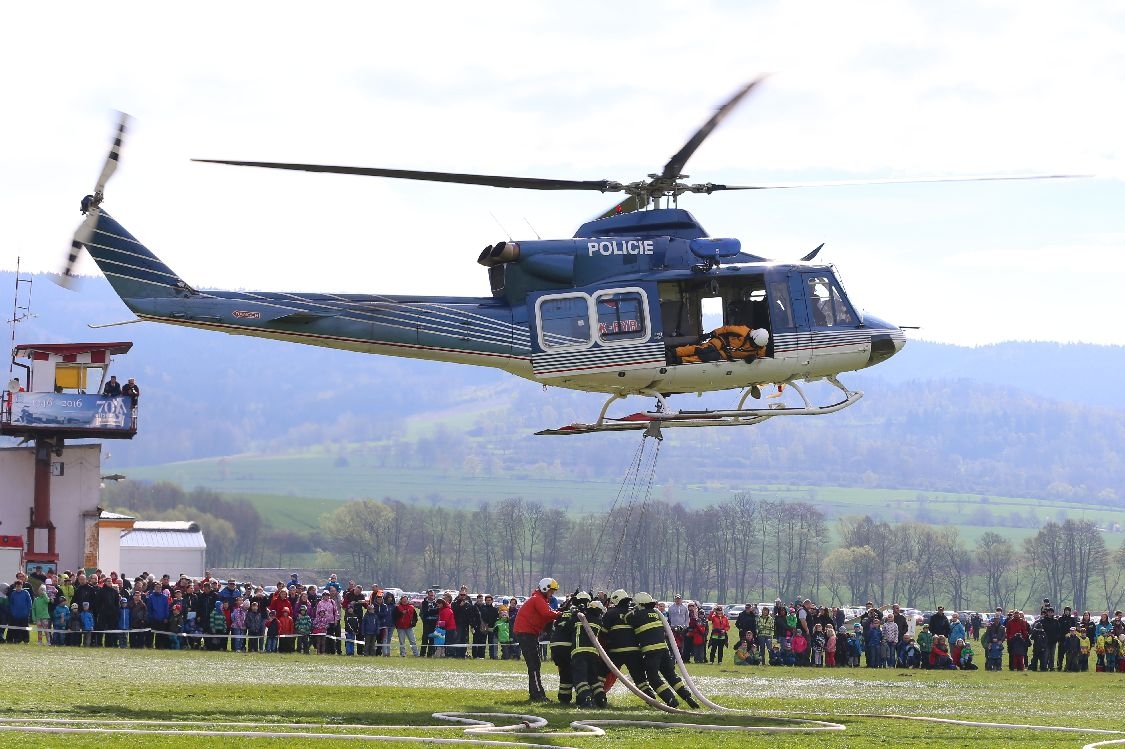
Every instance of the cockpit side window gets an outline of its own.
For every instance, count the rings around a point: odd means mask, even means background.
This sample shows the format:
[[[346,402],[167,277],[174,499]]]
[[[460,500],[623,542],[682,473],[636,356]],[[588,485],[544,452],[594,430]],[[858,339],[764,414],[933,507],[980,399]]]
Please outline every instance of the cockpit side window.
[[[839,288],[829,276],[810,276],[806,278],[807,286],[807,295],[814,325],[822,327],[845,326],[856,325],[856,318],[847,301]]]

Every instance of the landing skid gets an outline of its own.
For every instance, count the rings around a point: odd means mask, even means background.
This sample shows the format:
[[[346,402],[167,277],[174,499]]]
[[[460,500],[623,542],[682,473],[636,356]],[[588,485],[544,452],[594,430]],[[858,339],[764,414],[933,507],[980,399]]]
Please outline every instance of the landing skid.
[[[790,407],[782,403],[775,403],[766,408],[746,408],[745,404],[755,388],[749,388],[742,393],[736,408],[731,410],[669,411],[664,397],[654,391],[639,394],[657,398],[658,410],[634,413],[620,418],[606,417],[609,405],[628,396],[614,395],[605,402],[596,421],[592,424],[576,423],[559,428],[538,431],[536,435],[566,435],[622,431],[646,431],[647,435],[662,439],[662,428],[684,427],[749,426],[780,416],[820,415],[834,413],[854,404],[864,395],[861,391],[853,391],[841,384],[835,376],[828,376],[826,380],[843,393],[843,400],[824,406],[813,405],[801,387],[796,382],[786,382],[786,386],[797,392],[804,405],[799,407]]]

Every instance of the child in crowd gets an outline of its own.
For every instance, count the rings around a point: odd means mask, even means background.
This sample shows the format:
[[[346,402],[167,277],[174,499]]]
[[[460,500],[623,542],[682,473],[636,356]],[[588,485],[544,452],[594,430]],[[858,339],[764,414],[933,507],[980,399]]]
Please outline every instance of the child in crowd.
[[[754,645],[752,634],[748,631],[745,636],[738,644],[734,652],[734,659],[735,665],[745,666],[752,665],[749,661],[749,656],[751,652],[756,652]]]
[[[966,641],[959,639],[957,642],[961,645],[958,662],[960,669],[965,670],[978,670],[978,666],[972,662],[975,654],[970,641]]]
[[[70,612],[67,625],[68,631],[66,642],[68,646],[81,646],[82,629],[81,614],[79,604],[75,603],[70,605]]]
[[[226,650],[226,635],[228,630],[227,619],[225,612],[225,602],[221,601],[215,601],[214,606],[209,618],[210,632],[212,636],[208,638],[208,650]]]
[[[257,600],[252,600],[246,616],[247,640],[248,652],[252,652],[257,653],[262,649],[264,632],[264,619]]]
[[[249,605],[248,601],[244,601],[240,596],[235,598],[234,604],[230,611],[230,630],[232,637],[231,645],[234,652],[242,652],[245,647],[246,621],[246,614]]]
[[[1120,652],[1120,642],[1111,630],[1098,639],[1102,640],[1102,649],[1104,653],[1105,661],[1105,672],[1115,673],[1118,668],[1118,660]]]
[[[81,603],[81,609],[79,617],[82,635],[82,647],[90,647],[92,642],[92,636],[95,622],[93,614],[90,610],[90,606],[89,602],[85,601]]]
[[[289,607],[283,607],[280,614],[277,619],[277,638],[278,644],[277,648],[278,652],[289,653],[295,652],[295,622],[291,616]]]
[[[182,646],[182,633],[184,632],[185,622],[181,603],[174,603],[168,621],[168,629],[170,633],[168,637],[169,648],[173,650],[179,650]]]
[[[1017,671],[1026,671],[1028,646],[1029,644],[1028,639],[1022,635],[1017,634],[1008,641],[1008,646],[1011,663],[1011,669]]]
[[[118,618],[117,628],[122,631],[116,635],[118,648],[127,648],[129,641],[131,625],[131,611],[128,598],[124,597],[120,597],[119,601]]]
[[[836,660],[837,650],[837,637],[835,629],[832,625],[827,625],[825,629],[826,640],[824,654],[826,667],[835,667],[837,664]]]
[[[377,610],[375,604],[369,602],[360,624],[360,628],[364,643],[364,656],[376,656],[378,648],[380,624],[380,618]]]
[[[1003,643],[999,637],[993,637],[987,646],[986,655],[986,670],[993,671],[1002,671]]]
[[[190,649],[202,649],[202,627],[196,611],[188,611],[186,619],[184,629],[186,644]]]
[[[853,630],[848,636],[848,666],[857,668],[860,664],[860,657],[864,650],[861,624],[854,624]]]
[[[771,648],[769,652],[769,666],[780,666],[784,665],[784,659],[780,647],[780,639],[771,643]]]
[[[916,642],[908,634],[904,636],[902,647],[900,653],[900,663],[902,667],[910,669],[916,669],[920,667],[921,661],[921,652]]]
[[[806,666],[810,665],[810,643],[802,631],[798,629],[793,635],[790,642],[791,649],[796,658],[796,665],[801,666]]]
[[[496,628],[496,633],[501,653],[501,659],[506,660],[510,658],[515,659],[515,654],[510,652],[512,640],[511,635],[511,630],[508,613],[505,606],[499,613]]]
[[[825,664],[825,653],[827,646],[827,636],[823,630],[822,625],[818,623],[814,625],[812,636],[812,666],[823,667]]]
[[[1084,629],[1080,629],[1078,633],[1079,645],[1078,666],[1080,671],[1088,671],[1089,661],[1089,656],[1091,648],[1091,643],[1089,637]]]
[[[278,619],[274,610],[272,609],[268,610],[267,620],[265,625],[266,639],[265,653],[276,653],[278,649],[279,629]]]
[[[867,625],[865,635],[865,655],[867,668],[878,668],[884,666],[883,649],[883,642],[884,636],[880,621],[877,617],[872,617]]]
[[[780,637],[780,644],[783,663],[787,666],[793,666],[797,664],[797,656],[793,648],[793,638],[786,636]]]
[[[305,655],[309,655],[310,645],[310,638],[312,630],[312,619],[308,614],[308,607],[302,604],[297,618],[294,623],[294,630],[297,637],[297,641],[299,652]]]
[[[51,604],[47,594],[46,585],[40,585],[37,593],[33,598],[31,614],[31,618],[35,623],[37,634],[37,644],[45,646],[50,645]]]
[[[53,641],[55,645],[66,645],[66,632],[70,617],[70,608],[67,604],[67,600],[65,596],[60,596],[52,614],[52,621],[54,630],[53,637]]]

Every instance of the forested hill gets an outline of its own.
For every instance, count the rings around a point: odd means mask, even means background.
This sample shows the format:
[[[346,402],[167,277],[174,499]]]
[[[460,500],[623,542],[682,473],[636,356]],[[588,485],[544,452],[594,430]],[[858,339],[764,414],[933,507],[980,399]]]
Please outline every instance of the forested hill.
[[[550,475],[619,480],[635,448],[636,435],[595,435],[561,438],[533,437],[534,430],[595,417],[601,398],[537,385],[493,370],[356,354],[149,324],[90,330],[86,324],[123,321],[131,316],[102,279],[85,279],[80,293],[62,291],[45,276],[34,277],[31,319],[18,325],[16,342],[133,340],[135,349],[114,366],[119,377],[135,376],[143,389],[140,434],[132,443],[110,444],[115,468],[256,451],[278,453],[313,445],[373,443],[388,466],[522,476],[530,469]],[[752,428],[669,430],[662,447],[661,474],[676,481],[696,476],[721,486],[748,487],[760,482],[896,487],[1097,501],[1107,504],[1125,503],[1125,417],[1125,347],[1018,342],[971,348],[912,341],[901,355],[871,370],[844,376],[844,380],[867,394],[854,408],[826,417],[777,419]],[[679,397],[672,404],[685,408],[731,404],[730,393],[703,398]],[[14,289],[14,275],[2,273],[0,288]]]

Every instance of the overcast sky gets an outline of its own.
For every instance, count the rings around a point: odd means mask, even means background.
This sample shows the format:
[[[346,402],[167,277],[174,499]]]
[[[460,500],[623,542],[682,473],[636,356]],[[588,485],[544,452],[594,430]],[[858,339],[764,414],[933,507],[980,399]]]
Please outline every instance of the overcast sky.
[[[920,338],[967,345],[1019,339],[1125,344],[1121,323],[1125,277],[1125,6],[1115,2],[689,2],[644,2],[336,3],[110,3],[76,6],[22,3],[6,9],[0,60],[6,98],[0,210],[6,227],[0,268],[57,271],[79,220],[78,204],[97,179],[119,108],[135,117],[120,167],[103,206],[194,286],[275,290],[488,295],[486,271],[474,262],[481,248],[504,238],[564,237],[620,199],[615,195],[521,191],[192,164],[190,157],[309,162],[575,179],[637,180],[658,169],[738,85],[766,71],[772,75],[688,162],[691,180],[736,184],[978,174],[1094,174],[1094,179],[848,187],[687,196],[682,202],[713,236],[738,236],[748,252],[793,259],[826,242],[821,258],[836,264],[856,305],[900,325],[921,325]],[[98,273],[87,257],[79,271]]]

